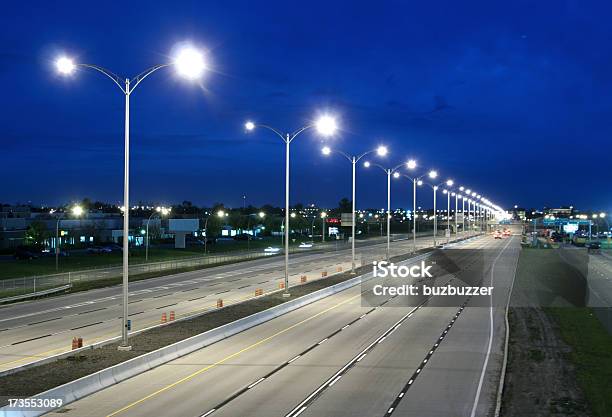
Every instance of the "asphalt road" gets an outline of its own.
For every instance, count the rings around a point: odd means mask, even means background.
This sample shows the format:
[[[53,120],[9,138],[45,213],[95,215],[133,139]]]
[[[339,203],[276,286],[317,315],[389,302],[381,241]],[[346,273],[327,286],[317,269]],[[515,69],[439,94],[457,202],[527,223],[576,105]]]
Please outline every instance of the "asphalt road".
[[[70,350],[72,337],[82,337],[86,345],[111,338],[120,335],[122,315],[120,286],[105,288],[0,307],[0,371],[18,367],[37,360]],[[277,290],[280,282],[284,280],[283,257],[267,257],[256,260],[134,282],[130,284],[130,300],[129,313],[133,331],[159,324],[162,313],[170,314],[173,310],[177,318],[216,308],[216,301],[219,297],[227,304],[253,297],[256,289],[261,288],[266,292]],[[290,255],[290,286],[299,283],[301,275],[306,275],[311,280],[321,278],[321,272],[336,273],[339,266],[345,271],[351,267],[350,249],[323,253],[309,253]],[[359,246],[358,257],[363,263],[384,257],[386,245],[381,243]],[[412,246],[412,240],[401,240],[392,243],[392,255],[408,252]],[[431,246],[431,238],[418,238],[418,247]]]
[[[363,306],[361,293],[370,287],[357,286],[299,309],[82,399],[51,415],[74,416],[146,416],[161,415],[184,416],[381,416],[390,415],[415,416],[485,416],[491,411],[500,366],[504,331],[503,310],[514,275],[519,248],[517,237],[501,240],[484,237],[453,248],[453,261],[458,268],[451,274],[440,268],[433,270],[436,283],[445,283],[451,280],[469,282],[476,275],[482,278],[482,285],[495,285],[494,296],[477,299],[463,297],[420,297],[418,306],[406,306],[401,297],[381,298],[378,307]]]

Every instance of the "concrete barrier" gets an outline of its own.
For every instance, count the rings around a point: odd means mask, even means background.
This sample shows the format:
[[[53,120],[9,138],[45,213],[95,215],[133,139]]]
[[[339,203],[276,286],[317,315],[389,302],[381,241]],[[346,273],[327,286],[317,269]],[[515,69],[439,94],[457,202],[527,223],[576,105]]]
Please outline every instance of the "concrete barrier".
[[[68,404],[127,379],[198,350],[253,327],[295,310],[299,308],[352,287],[372,278],[372,273],[367,273],[289,301],[266,310],[251,315],[173,344],[121,363],[36,395],[32,398],[60,398],[64,400],[62,407]],[[51,411],[53,409],[25,411],[18,411],[3,407],[0,411],[0,417],[36,417]],[[417,262],[428,257],[430,252],[398,263],[405,264]]]

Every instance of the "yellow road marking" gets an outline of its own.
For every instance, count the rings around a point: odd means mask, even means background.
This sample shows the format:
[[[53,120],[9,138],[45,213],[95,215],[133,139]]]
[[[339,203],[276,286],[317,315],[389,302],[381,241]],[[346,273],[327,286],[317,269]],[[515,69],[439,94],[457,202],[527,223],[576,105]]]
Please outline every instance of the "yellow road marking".
[[[314,319],[319,316],[324,314],[361,296],[361,293],[346,300],[328,308],[318,313],[275,333],[236,352],[221,359],[216,362],[198,370],[187,376],[158,390],[115,411],[107,415],[107,417],[112,417],[117,415],[145,401],[162,393],[203,373],[226,362],[231,359],[260,345],[263,344],[276,337],[291,330],[296,327]]]

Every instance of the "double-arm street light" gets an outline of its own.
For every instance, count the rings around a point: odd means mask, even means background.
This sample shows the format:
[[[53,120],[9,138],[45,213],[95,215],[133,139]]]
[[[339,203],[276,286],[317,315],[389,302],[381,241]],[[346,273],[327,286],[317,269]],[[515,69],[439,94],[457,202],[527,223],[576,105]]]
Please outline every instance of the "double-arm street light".
[[[412,215],[413,225],[412,229],[413,241],[413,253],[417,252],[416,251],[416,194],[417,186],[421,186],[423,183],[422,179],[426,176],[434,180],[437,176],[437,172],[434,170],[432,170],[427,173],[419,176],[412,177],[406,174],[401,174],[412,182],[413,186],[413,209]],[[409,160],[406,165],[408,169],[412,170],[417,167],[417,162],[414,160]]]
[[[363,153],[357,156],[352,156],[342,151],[326,146],[322,148],[322,153],[327,156],[331,154],[332,152],[337,153],[345,157],[352,165],[352,200],[351,237],[352,265],[351,272],[355,273],[356,260],[355,259],[355,240],[356,236],[355,232],[356,228],[355,225],[356,219],[355,215],[356,211],[356,165],[362,158],[371,153],[375,153],[379,156],[385,156],[389,152],[385,146],[380,146],[377,148]]]
[[[61,242],[60,244],[59,227],[60,222],[64,217],[66,212],[62,212],[57,219],[56,224],[56,230],[55,253],[55,268],[57,272],[59,265],[59,256],[60,248]],[[76,217],[80,217],[84,211],[81,206],[75,205],[77,206],[72,207],[71,211],[72,215]],[[55,213],[51,210],[51,214]]]
[[[151,220],[154,216],[159,215],[161,219],[161,217],[166,215],[170,213],[171,209],[170,208],[162,207],[156,207],[155,211],[151,214],[147,220],[146,227],[146,236],[145,257],[145,261],[148,261],[148,256],[150,240],[149,235],[149,224]]]
[[[337,125],[335,119],[328,115],[324,115],[314,122],[303,127],[291,133],[283,133],[279,130],[264,124],[255,123],[251,121],[245,122],[245,130],[252,131],[257,127],[263,128],[269,130],[278,136],[285,144],[285,222],[284,238],[285,270],[285,288],[282,296],[289,297],[289,274],[288,270],[289,258],[289,219],[290,215],[289,210],[290,180],[290,145],[296,137],[305,131],[314,128],[323,136],[328,137],[333,135],[337,129]]]
[[[437,196],[437,190],[441,185],[445,185],[450,187],[455,183],[450,179],[445,182],[440,183],[436,185],[427,183],[433,190],[433,213],[434,219],[433,245],[434,249],[437,245],[437,202],[436,204]]]
[[[130,118],[130,96],[139,84],[150,75],[160,69],[174,66],[180,76],[193,80],[198,79],[207,68],[202,53],[192,48],[182,48],[171,62],[157,65],[149,68],[132,78],[124,78],[103,67],[91,64],[79,63],[68,57],[61,57],[56,60],[56,68],[62,74],[67,76],[72,74],[78,69],[91,69],[99,72],[109,78],[123,93],[125,100],[124,135],[124,188],[123,205],[124,209],[123,228],[123,277],[122,281],[123,303],[122,332],[122,341],[119,347],[120,350],[130,350],[131,348],[128,343],[128,312],[129,242],[129,169],[130,132],[129,128]]]
[[[364,167],[368,168],[372,166],[378,167],[386,173],[387,177],[387,237],[386,258],[388,262],[390,259],[390,232],[391,210],[391,175],[395,178],[399,178],[401,174],[398,171],[398,169],[404,166],[408,167],[413,165],[415,161],[411,160],[410,161],[400,164],[392,168],[386,168],[376,163],[372,163],[368,161],[364,162]]]
[[[460,194],[459,197],[462,201],[462,235],[465,236],[465,203],[466,199],[465,195]],[[460,186],[459,189],[460,192],[465,192],[465,188],[464,186]]]

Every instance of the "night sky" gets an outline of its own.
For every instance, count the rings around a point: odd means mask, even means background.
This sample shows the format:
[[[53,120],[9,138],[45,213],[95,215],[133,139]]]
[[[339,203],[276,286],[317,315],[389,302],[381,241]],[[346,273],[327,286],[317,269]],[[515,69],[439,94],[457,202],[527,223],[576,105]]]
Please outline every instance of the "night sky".
[[[245,134],[242,123],[247,119],[293,131],[324,111],[338,115],[342,131],[328,143],[350,153],[360,153],[384,143],[391,151],[383,163],[392,166],[413,156],[424,170],[436,167],[443,179],[452,178],[505,207],[518,204],[527,207],[571,205],[583,209],[612,210],[610,159],[612,149],[612,26],[609,18],[612,7],[604,2],[566,1],[449,2],[335,1],[225,1],[167,2],[4,2],[0,19],[0,51],[2,175],[0,202],[65,203],[86,197],[121,203],[123,179],[123,95],[111,81],[92,71],[81,71],[66,79],[56,74],[53,59],[64,52],[80,62],[99,64],[129,78],[153,64],[167,62],[176,43],[190,42],[205,49],[211,69],[199,83],[183,81],[170,69],[159,71],[141,84],[132,96],[132,201],[169,202],[191,201],[197,204],[241,205],[243,193],[250,204],[283,204],[284,148],[280,140],[263,130]],[[313,131],[298,138],[292,146],[292,203],[335,205],[341,197],[350,197],[350,163],[339,157],[325,158],[320,155],[321,139]],[[385,206],[387,181],[382,171],[358,169],[358,208]],[[392,206],[411,206],[410,184],[405,180],[394,182]],[[421,192],[421,204],[431,205],[431,192]]]

